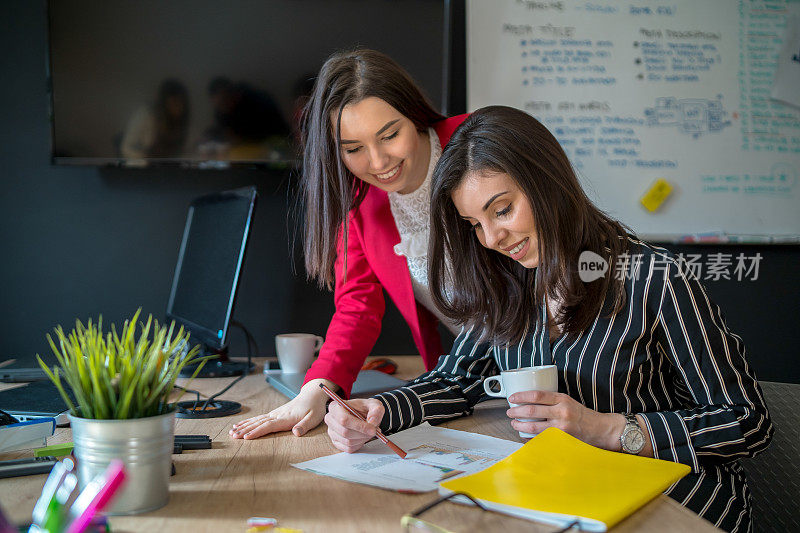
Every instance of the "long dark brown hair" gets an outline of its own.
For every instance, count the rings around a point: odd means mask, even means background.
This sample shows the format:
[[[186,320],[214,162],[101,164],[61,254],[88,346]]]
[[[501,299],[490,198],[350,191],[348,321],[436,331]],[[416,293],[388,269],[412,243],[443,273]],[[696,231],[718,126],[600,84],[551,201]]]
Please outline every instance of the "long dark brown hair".
[[[554,136],[535,118],[517,109],[501,106],[491,106],[476,111],[462,123],[450,140],[435,168],[432,179],[431,206],[432,219],[429,246],[429,282],[434,302],[443,314],[458,324],[476,328],[484,339],[499,344],[520,342],[532,318],[538,318],[545,297],[557,299],[562,305],[558,314],[551,319],[567,334],[576,334],[588,327],[602,309],[612,313],[621,309],[625,300],[624,285],[613,276],[615,259],[628,248],[626,228],[595,207],[584,192],[566,155]],[[535,269],[527,269],[511,258],[482,246],[470,225],[460,218],[450,195],[469,173],[484,171],[505,173],[515,181],[530,202],[538,241],[539,266]],[[609,261],[608,274],[599,280],[585,284],[578,275],[578,257],[585,250],[593,251]],[[603,306],[609,290],[611,306]]]
[[[301,126],[303,154],[303,168],[301,180],[301,193],[305,214],[304,246],[306,271],[309,277],[318,281],[319,285],[330,288],[334,282],[334,264],[337,254],[337,238],[341,234],[343,255],[347,248],[347,213],[359,206],[366,194],[369,185],[351,174],[342,162],[340,147],[340,124],[342,108],[348,104],[356,103],[368,97],[380,98],[413,122],[418,132],[425,132],[430,125],[444,117],[436,111],[406,71],[385,54],[370,49],[357,49],[353,51],[336,53],[325,61],[314,84],[313,92],[303,111]]]

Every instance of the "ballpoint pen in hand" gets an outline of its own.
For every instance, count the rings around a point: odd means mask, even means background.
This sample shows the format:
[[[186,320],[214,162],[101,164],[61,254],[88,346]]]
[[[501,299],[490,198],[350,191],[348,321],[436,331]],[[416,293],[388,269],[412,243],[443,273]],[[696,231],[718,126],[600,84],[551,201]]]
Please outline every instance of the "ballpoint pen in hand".
[[[341,398],[323,383],[319,385],[328,396],[349,412],[360,420],[368,423],[362,415],[353,409]],[[383,434],[379,428],[376,428],[376,436],[399,456],[404,459],[407,455],[407,453],[391,441]]]

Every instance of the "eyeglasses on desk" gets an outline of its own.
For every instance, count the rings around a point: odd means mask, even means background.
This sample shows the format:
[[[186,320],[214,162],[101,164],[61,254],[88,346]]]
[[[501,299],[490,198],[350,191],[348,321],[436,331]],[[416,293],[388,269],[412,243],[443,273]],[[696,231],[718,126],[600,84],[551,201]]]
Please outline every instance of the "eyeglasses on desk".
[[[447,495],[442,496],[431,502],[405,515],[401,519],[401,525],[403,533],[462,533],[450,530],[423,519],[419,516],[444,502],[448,501],[458,496],[466,498],[482,511],[492,512],[481,503],[466,493],[454,492]],[[580,532],[580,522],[576,520],[565,527],[553,532],[556,533],[565,533],[573,529]],[[476,529],[471,529],[470,532],[476,532]]]

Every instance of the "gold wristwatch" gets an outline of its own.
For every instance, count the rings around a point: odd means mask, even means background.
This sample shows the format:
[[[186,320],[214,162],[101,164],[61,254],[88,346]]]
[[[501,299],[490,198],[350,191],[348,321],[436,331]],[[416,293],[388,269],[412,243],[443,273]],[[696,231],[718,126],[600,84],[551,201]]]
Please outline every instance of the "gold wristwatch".
[[[626,453],[637,455],[641,452],[645,444],[644,434],[638,423],[635,415],[630,413],[623,414],[626,420],[626,424],[620,436],[620,441],[622,446],[622,450]]]

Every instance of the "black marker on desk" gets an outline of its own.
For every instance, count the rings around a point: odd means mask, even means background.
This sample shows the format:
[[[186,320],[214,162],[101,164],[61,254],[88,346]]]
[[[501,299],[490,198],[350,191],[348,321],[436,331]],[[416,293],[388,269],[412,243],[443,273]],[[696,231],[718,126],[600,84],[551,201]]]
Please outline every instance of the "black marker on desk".
[[[51,456],[39,457],[4,461],[0,461],[0,478],[5,478],[38,474],[50,472],[55,464],[58,462],[56,458]]]

